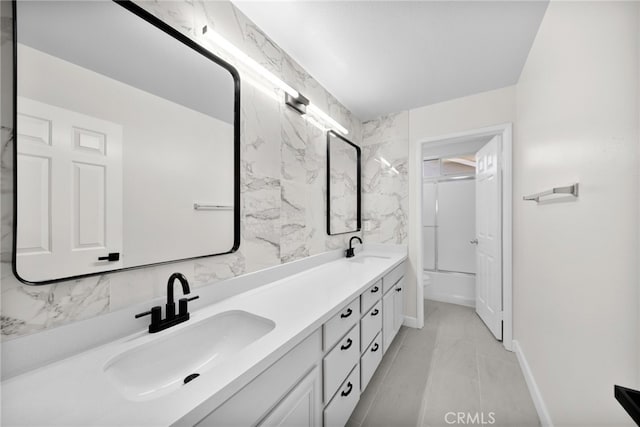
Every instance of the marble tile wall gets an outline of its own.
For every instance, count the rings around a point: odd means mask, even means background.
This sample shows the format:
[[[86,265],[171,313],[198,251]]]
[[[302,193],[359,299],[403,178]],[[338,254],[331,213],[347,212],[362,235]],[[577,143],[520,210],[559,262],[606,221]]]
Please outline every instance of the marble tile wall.
[[[407,244],[409,198],[408,181],[409,137],[409,111],[391,114],[363,123],[362,136],[362,211],[366,241],[370,243],[384,243]]]
[[[241,182],[242,236],[240,248],[236,253],[197,260],[98,276],[37,287],[23,285],[16,280],[11,271],[13,216],[11,76],[9,72],[11,61],[11,25],[5,13],[8,2],[1,2],[3,10],[2,32],[1,117],[2,121],[0,163],[1,256],[0,260],[2,340],[10,339],[103,314],[164,295],[167,276],[174,271],[184,272],[194,286],[214,286],[217,281],[342,247],[351,235],[327,236],[325,228],[326,192],[325,133],[282,104],[279,90],[253,85],[242,71],[241,110]],[[187,1],[137,2],[143,7],[233,64],[233,59],[197,34],[204,24],[214,29],[239,48],[309,98],[317,105],[350,130],[349,139],[359,145],[362,137],[360,121],[354,116],[228,1]],[[407,218],[398,211],[407,198],[399,193],[396,179],[373,173],[367,180],[370,189],[378,183],[388,187],[383,200],[375,202],[387,210],[370,216],[377,224],[376,241],[401,242],[406,234],[405,219],[400,227],[392,224],[392,219]],[[400,153],[371,136],[378,130],[369,123],[370,157],[383,152],[406,176],[406,159],[402,162]]]

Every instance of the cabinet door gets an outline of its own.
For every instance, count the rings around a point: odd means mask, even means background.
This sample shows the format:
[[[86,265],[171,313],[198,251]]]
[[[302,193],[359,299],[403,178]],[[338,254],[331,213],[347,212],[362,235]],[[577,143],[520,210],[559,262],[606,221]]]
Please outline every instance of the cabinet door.
[[[383,298],[383,350],[385,353],[388,349],[395,335],[394,325],[395,321],[395,301],[394,299],[396,292],[391,290],[385,294]]]
[[[394,287],[393,294],[394,292],[394,335],[398,332],[403,323],[404,318],[403,311],[403,307],[404,285],[405,280],[403,277]]]
[[[321,423],[321,379],[319,367],[315,367],[307,376],[303,378],[287,396],[277,404],[276,408],[258,425],[263,426],[280,426],[303,427],[320,427]]]

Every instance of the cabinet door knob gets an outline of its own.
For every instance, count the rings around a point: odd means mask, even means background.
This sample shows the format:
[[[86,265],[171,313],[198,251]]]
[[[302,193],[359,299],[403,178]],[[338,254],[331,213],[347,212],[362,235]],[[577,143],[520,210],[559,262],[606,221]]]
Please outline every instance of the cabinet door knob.
[[[350,338],[348,339],[346,344],[341,346],[341,350],[346,350],[350,348],[352,344],[352,340]]]
[[[351,393],[353,386],[351,382],[350,381],[347,385],[347,390],[341,392],[341,396],[345,397],[349,395]]]
[[[379,312],[378,308],[377,310],[376,308],[375,310],[373,310],[371,314],[372,316],[376,316]]]
[[[352,313],[352,309],[349,308],[345,313],[342,313],[340,317],[342,318],[346,318],[350,316]]]
[[[375,293],[379,291],[379,287],[375,286],[371,289],[371,293]]]
[[[400,287],[398,288],[394,289],[398,292],[402,291],[402,288]]]
[[[379,348],[379,347],[378,343],[375,343],[373,347],[371,349],[372,352],[376,352]]]

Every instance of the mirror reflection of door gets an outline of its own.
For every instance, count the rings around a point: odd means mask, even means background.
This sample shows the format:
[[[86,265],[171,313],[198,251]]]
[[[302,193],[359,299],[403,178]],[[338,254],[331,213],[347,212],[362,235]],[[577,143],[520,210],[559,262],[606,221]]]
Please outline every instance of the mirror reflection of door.
[[[46,280],[49,276],[66,277],[102,271],[122,266],[123,260],[107,262],[97,260],[108,252],[122,252],[122,126],[72,111],[22,97],[18,98],[18,209],[22,214],[18,223],[16,250],[18,267],[22,273],[36,281]]]

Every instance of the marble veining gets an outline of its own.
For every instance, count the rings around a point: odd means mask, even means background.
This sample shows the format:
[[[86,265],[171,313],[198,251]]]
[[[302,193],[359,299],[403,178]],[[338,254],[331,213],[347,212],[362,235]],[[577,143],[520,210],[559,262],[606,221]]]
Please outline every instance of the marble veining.
[[[363,221],[368,221],[371,228],[367,233],[366,237],[368,242],[407,244],[408,222],[408,160],[409,154],[408,111],[384,116],[374,120],[363,123],[362,156],[362,189]]]
[[[1,216],[0,233],[2,240],[0,265],[2,302],[2,339],[6,340],[110,312],[164,295],[167,277],[174,271],[183,271],[195,287],[214,285],[218,281],[345,246],[349,236],[326,236],[326,168],[325,134],[282,104],[282,92],[261,81],[259,86],[252,82],[258,78],[241,72],[241,246],[236,253],[104,275],[35,287],[23,285],[14,278],[10,268],[13,224],[13,181],[11,112],[4,101],[11,98],[9,60],[2,63],[2,122],[0,162]],[[203,26],[214,29],[239,48],[275,74],[295,87],[313,102],[350,130],[349,139],[359,144],[362,136],[361,123],[313,78],[228,1],[141,1],[136,3],[234,65],[234,59],[200,35]],[[2,43],[3,60],[10,53],[11,33],[3,22]],[[379,229],[386,233],[393,221],[385,214],[370,216],[381,221]],[[389,232],[392,236],[401,236],[401,232]],[[368,127],[368,135],[376,131]]]

